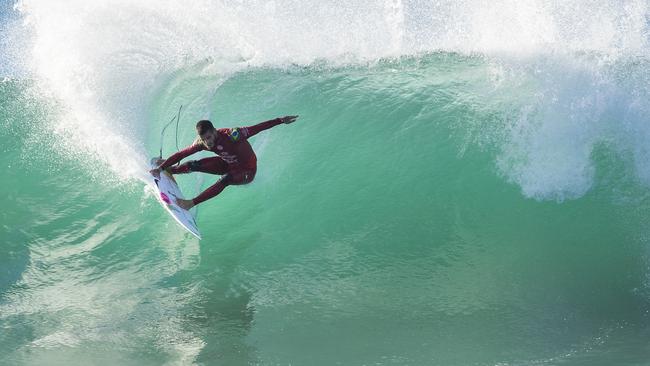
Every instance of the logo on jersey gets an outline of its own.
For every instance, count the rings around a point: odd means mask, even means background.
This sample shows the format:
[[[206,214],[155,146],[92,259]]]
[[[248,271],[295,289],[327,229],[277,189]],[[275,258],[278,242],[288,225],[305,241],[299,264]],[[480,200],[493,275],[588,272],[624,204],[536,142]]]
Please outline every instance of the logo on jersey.
[[[241,134],[239,128],[234,128],[230,130],[229,136],[232,142],[236,142],[240,140]]]

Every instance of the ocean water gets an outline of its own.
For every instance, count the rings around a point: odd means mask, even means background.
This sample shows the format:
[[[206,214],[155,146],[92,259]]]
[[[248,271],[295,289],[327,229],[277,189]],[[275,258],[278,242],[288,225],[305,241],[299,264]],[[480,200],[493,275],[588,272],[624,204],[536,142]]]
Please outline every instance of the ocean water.
[[[24,1],[0,3],[0,135],[3,208],[0,212],[0,365],[650,365],[650,5],[647,1],[547,0],[505,1],[192,1]],[[209,117],[218,127],[244,126],[284,115],[300,114],[297,123],[278,126],[251,139],[258,156],[258,175],[251,185],[227,188],[221,195],[196,207],[203,241],[183,232],[159,205],[144,183],[149,158],[159,153],[162,128],[182,106],[178,133],[173,123],[162,139],[163,156],[193,141],[195,121]],[[191,197],[214,182],[217,176],[194,174],[178,177],[183,190]]]

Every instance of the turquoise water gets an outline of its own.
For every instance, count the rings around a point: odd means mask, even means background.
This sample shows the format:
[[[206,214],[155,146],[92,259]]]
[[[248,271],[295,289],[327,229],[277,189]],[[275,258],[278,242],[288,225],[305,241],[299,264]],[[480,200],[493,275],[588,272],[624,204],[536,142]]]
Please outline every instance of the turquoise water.
[[[0,218],[0,365],[186,365],[650,365],[650,231],[650,154],[647,2],[578,1],[569,5],[550,2],[496,2],[486,9],[479,2],[293,3],[257,2],[177,4],[50,3],[23,1],[3,15],[6,75],[0,81],[0,128],[5,206]],[[252,185],[227,188],[220,196],[197,207],[197,221],[204,239],[199,241],[182,231],[160,206],[143,182],[148,159],[160,149],[160,131],[183,104],[178,136],[172,126],[162,140],[165,156],[193,141],[195,120],[209,118],[220,127],[242,126],[283,115],[300,114],[296,124],[278,126],[251,139],[260,165]],[[217,177],[197,174],[178,178],[190,197],[214,182]]]

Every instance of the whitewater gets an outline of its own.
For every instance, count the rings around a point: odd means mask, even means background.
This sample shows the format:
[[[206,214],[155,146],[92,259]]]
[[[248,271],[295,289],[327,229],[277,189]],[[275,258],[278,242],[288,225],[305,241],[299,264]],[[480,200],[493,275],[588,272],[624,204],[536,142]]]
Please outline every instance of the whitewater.
[[[650,228],[650,2],[637,0],[413,1],[138,1],[25,0],[0,2],[0,129],[3,205],[0,211],[0,365],[650,365]],[[284,115],[301,115],[295,124],[277,126],[250,139],[259,159],[254,183],[230,188],[196,208],[203,241],[181,231],[145,186],[149,158],[159,155],[161,130],[183,105],[178,133],[170,126],[161,143],[164,157],[194,141],[196,120],[209,119],[219,128],[245,126]],[[177,177],[184,192],[192,198],[217,180],[216,175],[192,174]]]

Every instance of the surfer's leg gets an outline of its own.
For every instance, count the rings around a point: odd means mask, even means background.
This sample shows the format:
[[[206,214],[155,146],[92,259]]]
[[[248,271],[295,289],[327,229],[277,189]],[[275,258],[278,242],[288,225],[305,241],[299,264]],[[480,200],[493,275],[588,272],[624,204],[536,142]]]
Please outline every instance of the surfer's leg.
[[[243,185],[252,182],[254,178],[256,173],[255,169],[251,170],[232,170],[227,173],[226,177],[228,177],[228,183],[231,185]]]
[[[219,179],[216,183],[205,190],[200,194],[192,200],[195,205],[197,205],[202,202],[214,197],[223,191],[228,185],[228,175],[224,175],[221,179]]]
[[[218,157],[211,157],[194,161],[190,161],[186,163],[182,164],[178,166],[169,168],[170,172],[173,174],[183,174],[193,172],[203,172],[205,173],[223,175],[228,171],[228,165],[222,158]]]
[[[221,193],[228,185],[243,185],[251,182],[254,178],[256,173],[255,169],[251,170],[232,170],[226,174],[213,185],[208,188],[192,200],[195,205],[214,197]]]

